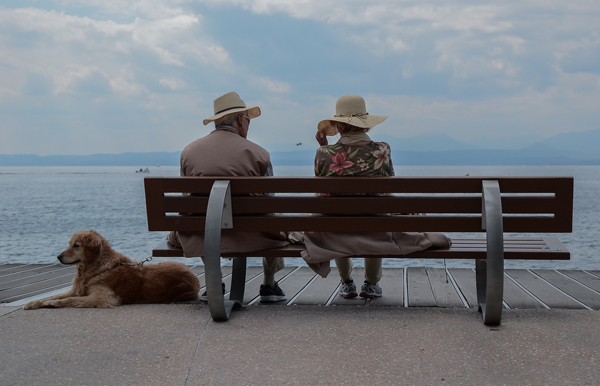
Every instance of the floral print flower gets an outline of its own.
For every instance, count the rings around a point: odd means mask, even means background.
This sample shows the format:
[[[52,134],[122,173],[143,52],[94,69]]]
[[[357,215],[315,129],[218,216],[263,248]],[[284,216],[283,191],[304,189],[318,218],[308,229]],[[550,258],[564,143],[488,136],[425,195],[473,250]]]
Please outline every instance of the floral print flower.
[[[339,152],[334,155],[330,156],[332,163],[329,167],[329,171],[333,172],[334,170],[338,176],[341,176],[345,168],[349,168],[355,165],[355,163],[346,159],[348,154],[345,152]]]
[[[369,166],[367,162],[361,158],[362,159],[358,159],[356,165],[362,170],[360,171],[364,171],[368,170]]]
[[[373,156],[377,158],[375,162],[374,167],[376,169],[380,168],[383,164],[388,164],[389,162],[390,151],[389,146],[380,146],[378,150],[373,151]]]

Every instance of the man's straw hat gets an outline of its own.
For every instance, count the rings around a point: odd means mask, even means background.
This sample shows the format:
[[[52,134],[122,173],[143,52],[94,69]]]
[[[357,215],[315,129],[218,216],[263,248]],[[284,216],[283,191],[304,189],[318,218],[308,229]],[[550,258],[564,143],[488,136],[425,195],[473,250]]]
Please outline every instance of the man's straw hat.
[[[205,125],[227,115],[240,112],[247,112],[248,117],[252,119],[261,115],[261,111],[259,107],[253,107],[247,108],[244,102],[236,92],[230,92],[225,94],[214,100],[214,116],[203,120],[203,124]]]
[[[389,117],[382,115],[371,115],[367,113],[364,99],[357,95],[346,95],[339,98],[336,103],[336,112],[335,117],[320,121],[317,127],[318,131],[324,133],[329,136],[332,136],[338,133],[335,122],[340,122],[349,124],[361,128],[371,128],[385,121]]]

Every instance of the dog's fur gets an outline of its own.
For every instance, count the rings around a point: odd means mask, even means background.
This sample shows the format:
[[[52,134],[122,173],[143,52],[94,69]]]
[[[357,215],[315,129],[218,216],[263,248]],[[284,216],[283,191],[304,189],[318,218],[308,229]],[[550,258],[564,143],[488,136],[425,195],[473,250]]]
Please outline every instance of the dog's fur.
[[[200,287],[199,280],[189,267],[182,263],[170,262],[139,266],[120,265],[120,263],[131,264],[135,262],[112,249],[108,241],[94,230],[75,232],[69,242],[69,247],[56,258],[64,265],[77,265],[77,271],[70,290],[60,295],[27,303],[23,309],[71,307],[87,307],[108,308],[126,304],[153,303],[170,303],[197,299]]]

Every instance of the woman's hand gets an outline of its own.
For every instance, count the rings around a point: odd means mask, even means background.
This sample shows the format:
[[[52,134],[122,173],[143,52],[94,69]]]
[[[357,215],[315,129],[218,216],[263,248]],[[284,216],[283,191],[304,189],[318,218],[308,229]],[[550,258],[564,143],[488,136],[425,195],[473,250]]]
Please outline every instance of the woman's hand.
[[[320,146],[324,146],[328,145],[328,142],[327,137],[325,134],[325,133],[317,131],[315,137]]]

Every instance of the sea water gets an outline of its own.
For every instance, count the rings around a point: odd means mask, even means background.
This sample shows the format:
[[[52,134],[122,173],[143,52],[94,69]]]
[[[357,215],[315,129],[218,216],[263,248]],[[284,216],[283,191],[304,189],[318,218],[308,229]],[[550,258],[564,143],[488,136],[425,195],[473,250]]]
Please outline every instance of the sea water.
[[[140,168],[124,167],[0,167],[0,264],[15,263],[58,263],[56,256],[66,248],[71,234],[82,229],[94,229],[107,238],[115,249],[132,259],[140,261],[146,258],[157,244],[166,237],[167,232],[149,232],[147,226],[143,179],[147,176],[179,176],[179,168],[173,166],[149,167],[149,173],[138,173]],[[559,238],[571,252],[571,261],[506,261],[506,268],[600,269],[598,249],[600,245],[597,237],[600,233],[600,200],[597,193],[600,189],[600,166],[395,166],[396,174],[402,176],[461,176],[468,174],[474,176],[574,176],[575,184],[573,234],[549,234]],[[410,266],[443,267],[443,260],[403,259],[384,259],[384,267],[403,267]],[[275,176],[311,176],[312,166],[275,166]],[[473,260],[448,260],[447,267],[473,267]],[[302,259],[286,259],[286,265],[304,266]],[[165,259],[195,264],[202,264],[201,259]],[[260,259],[249,259],[250,265],[261,265]],[[355,259],[356,266],[362,266],[362,259]]]

